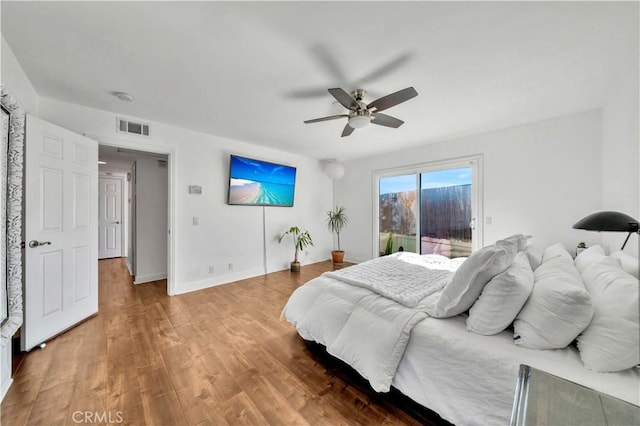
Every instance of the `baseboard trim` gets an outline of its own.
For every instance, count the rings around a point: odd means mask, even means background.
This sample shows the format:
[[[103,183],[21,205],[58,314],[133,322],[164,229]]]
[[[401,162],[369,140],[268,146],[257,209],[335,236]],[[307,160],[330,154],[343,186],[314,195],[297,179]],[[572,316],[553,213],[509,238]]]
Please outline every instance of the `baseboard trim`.
[[[365,262],[372,259],[356,258],[348,258],[350,259],[345,258],[345,262],[347,262],[357,264]]]
[[[228,274],[185,283],[176,284],[175,295],[182,294],[217,286],[237,281],[262,275],[264,275],[264,271],[260,269],[252,269],[250,270]]]
[[[167,274],[168,273],[164,272],[163,273],[159,273],[142,275],[136,275],[134,280],[134,284],[140,284],[155,281],[162,280],[167,278]]]
[[[0,401],[2,401],[6,395],[13,382],[13,380],[10,376],[8,380],[6,382],[2,383],[2,386],[0,390]]]

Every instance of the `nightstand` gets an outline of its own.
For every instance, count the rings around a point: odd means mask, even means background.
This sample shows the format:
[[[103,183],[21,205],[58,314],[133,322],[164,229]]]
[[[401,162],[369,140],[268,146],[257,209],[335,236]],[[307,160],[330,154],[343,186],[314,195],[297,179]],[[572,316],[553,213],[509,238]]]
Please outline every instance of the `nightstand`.
[[[510,425],[578,425],[582,426],[597,425],[640,425],[640,407],[534,368],[521,364],[515,395]]]

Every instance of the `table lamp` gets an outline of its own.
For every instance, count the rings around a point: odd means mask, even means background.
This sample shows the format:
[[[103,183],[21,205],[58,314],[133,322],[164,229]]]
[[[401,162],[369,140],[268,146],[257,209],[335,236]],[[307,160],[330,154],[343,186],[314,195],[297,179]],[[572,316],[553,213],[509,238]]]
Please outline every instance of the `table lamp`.
[[[630,216],[620,212],[612,211],[601,211],[589,215],[583,218],[573,225],[573,229],[581,229],[602,232],[629,232],[621,248],[623,250],[632,233],[638,233],[640,234],[638,221]]]

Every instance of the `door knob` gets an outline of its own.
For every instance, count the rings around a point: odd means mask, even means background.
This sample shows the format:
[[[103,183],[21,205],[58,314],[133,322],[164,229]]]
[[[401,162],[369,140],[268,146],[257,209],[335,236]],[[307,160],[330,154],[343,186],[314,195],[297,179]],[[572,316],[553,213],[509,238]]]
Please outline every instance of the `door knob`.
[[[120,221],[115,221],[117,222],[113,222],[113,224],[120,224]]]
[[[49,241],[40,242],[36,240],[31,240],[28,244],[30,248],[34,248],[45,245],[49,245],[52,243]]]

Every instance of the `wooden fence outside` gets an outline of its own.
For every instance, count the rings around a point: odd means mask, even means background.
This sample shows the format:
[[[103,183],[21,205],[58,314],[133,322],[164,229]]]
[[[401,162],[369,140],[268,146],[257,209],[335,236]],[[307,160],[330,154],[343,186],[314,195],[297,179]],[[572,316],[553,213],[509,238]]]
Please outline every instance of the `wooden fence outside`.
[[[468,255],[471,249],[471,229],[469,225],[472,218],[471,193],[471,185],[459,185],[447,187],[422,189],[420,198],[421,212],[421,253],[433,252],[429,249],[435,240],[450,240],[448,244],[452,246],[451,254]],[[387,232],[392,232],[395,240],[400,237],[413,239],[414,243],[407,245],[415,247],[416,219],[416,212],[414,207],[417,201],[415,191],[408,191],[381,195],[379,212],[381,239],[386,239]]]
[[[459,185],[447,187],[423,189],[421,199],[421,236],[435,238],[447,238],[465,241],[471,241],[471,229],[469,225],[472,219],[471,192],[471,185]]]

